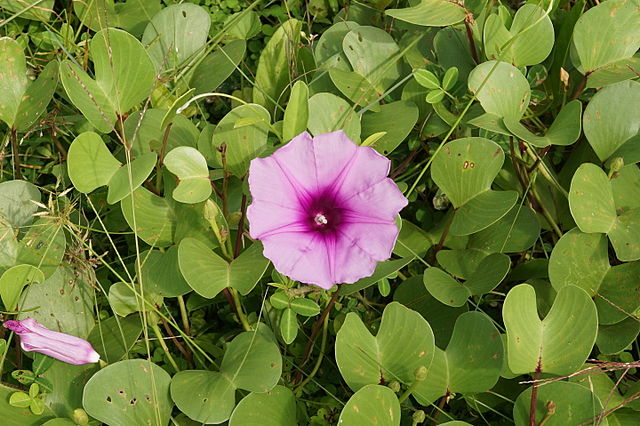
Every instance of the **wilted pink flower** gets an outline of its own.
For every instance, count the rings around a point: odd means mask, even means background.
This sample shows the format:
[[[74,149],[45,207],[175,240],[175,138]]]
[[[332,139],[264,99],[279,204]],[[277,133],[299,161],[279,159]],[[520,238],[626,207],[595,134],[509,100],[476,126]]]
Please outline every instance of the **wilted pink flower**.
[[[3,325],[14,332],[19,335],[22,349],[26,351],[35,351],[50,356],[66,363],[78,365],[98,362],[100,358],[99,354],[94,350],[90,343],[83,339],[67,334],[47,329],[32,318],[27,318],[20,321],[5,321]]]
[[[400,210],[407,205],[407,200],[392,180],[387,177],[391,162],[370,147],[357,146],[341,131],[311,137],[306,131],[268,157],[252,160],[249,172],[249,185],[253,200],[247,211],[251,237],[261,240],[264,246],[264,256],[271,260],[277,270],[293,279],[327,289],[338,283],[352,283],[373,273],[377,262],[390,258],[398,233],[394,219]]]

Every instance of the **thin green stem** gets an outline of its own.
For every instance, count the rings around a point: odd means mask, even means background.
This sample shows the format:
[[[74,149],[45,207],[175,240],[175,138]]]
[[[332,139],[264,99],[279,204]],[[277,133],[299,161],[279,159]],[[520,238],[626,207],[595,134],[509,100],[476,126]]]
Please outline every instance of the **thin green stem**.
[[[182,322],[183,324],[184,331],[186,334],[190,334],[190,326],[188,314],[183,296],[177,296],[178,303]]]
[[[236,308],[236,313],[245,331],[252,331],[253,329],[249,323],[246,315],[243,310],[240,299],[239,295],[236,289],[229,287],[228,290],[232,297],[234,304]]]
[[[170,351],[158,326],[154,321],[151,325],[151,327],[158,340],[166,355],[171,365],[172,365],[176,372],[180,371],[180,369],[172,356]]]

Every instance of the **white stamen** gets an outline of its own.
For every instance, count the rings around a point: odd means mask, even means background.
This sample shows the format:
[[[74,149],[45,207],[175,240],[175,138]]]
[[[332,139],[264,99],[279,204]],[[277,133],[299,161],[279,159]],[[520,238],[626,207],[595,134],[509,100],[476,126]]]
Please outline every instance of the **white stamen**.
[[[314,218],[315,223],[318,225],[322,226],[327,224],[328,222],[327,218],[321,213],[318,213]]]

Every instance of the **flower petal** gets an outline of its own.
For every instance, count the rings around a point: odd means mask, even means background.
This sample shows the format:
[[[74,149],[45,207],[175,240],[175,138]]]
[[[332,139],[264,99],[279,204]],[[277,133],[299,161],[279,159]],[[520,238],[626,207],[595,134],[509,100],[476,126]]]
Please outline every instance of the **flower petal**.
[[[390,167],[390,161],[372,148],[358,146],[348,138],[344,132],[340,131],[315,136],[313,140],[316,159],[317,177],[319,184],[332,182],[331,187],[343,197],[349,197],[374,185],[387,177]]]
[[[317,285],[326,289],[331,288],[336,282],[332,279],[324,240],[322,234],[310,232],[289,232],[270,235],[261,239],[264,246],[264,256],[271,260],[278,271],[294,280]]]
[[[408,204],[408,200],[404,196],[395,183],[389,177],[384,179],[362,191],[354,193],[349,197],[341,200],[343,207],[347,210],[346,215],[348,221],[353,222],[359,220],[349,218],[349,212],[356,213],[352,216],[361,216],[360,222],[367,222],[367,218],[378,219],[393,222],[397,214]]]
[[[362,247],[354,239],[347,237],[342,232],[335,238],[332,250],[334,274],[333,278],[336,283],[353,283],[362,278],[367,277],[372,275],[377,265],[376,260],[372,258],[370,254],[364,251]]]
[[[247,209],[247,215],[250,225],[250,237],[256,239],[260,239],[264,236],[271,233],[302,230],[300,221],[302,216],[301,212],[293,208],[280,206],[270,202],[255,199]]]
[[[318,191],[318,180],[316,172],[316,157],[314,151],[314,146],[312,138],[307,132],[304,132],[294,138],[288,143],[274,152],[270,158],[273,159],[277,166],[286,177],[297,192],[308,195]]]

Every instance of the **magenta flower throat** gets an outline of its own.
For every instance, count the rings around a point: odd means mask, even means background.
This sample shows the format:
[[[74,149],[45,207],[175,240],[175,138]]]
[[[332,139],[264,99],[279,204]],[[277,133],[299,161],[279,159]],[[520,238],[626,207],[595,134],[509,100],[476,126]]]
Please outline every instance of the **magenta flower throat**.
[[[271,260],[277,270],[293,279],[327,289],[338,283],[352,283],[373,273],[378,262],[390,258],[398,233],[394,218],[408,202],[394,182],[387,177],[391,162],[370,147],[357,146],[341,131],[311,137],[306,131],[268,157],[252,160],[249,172],[249,185],[253,201],[247,211],[251,237],[263,241],[264,256]]]

